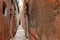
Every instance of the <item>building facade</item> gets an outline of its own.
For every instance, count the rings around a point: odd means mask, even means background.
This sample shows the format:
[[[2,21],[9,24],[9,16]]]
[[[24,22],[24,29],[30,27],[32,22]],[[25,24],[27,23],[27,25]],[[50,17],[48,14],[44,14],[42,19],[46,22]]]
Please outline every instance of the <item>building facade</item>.
[[[23,26],[25,30],[26,27],[28,27],[28,36],[30,40],[60,40],[60,0],[30,0],[30,3],[29,4],[27,3],[25,4],[24,6],[26,6],[27,9],[29,9],[29,11],[28,11],[25,9],[27,11],[27,13],[23,13],[23,21],[22,22],[23,22]],[[29,7],[26,6],[26,4],[28,4]],[[26,26],[28,24],[28,26]],[[27,33],[27,30],[26,33]],[[29,14],[27,15],[27,14]],[[26,0],[25,0],[26,1]],[[30,8],[29,8],[30,7]]]
[[[16,5],[13,0],[0,0],[0,40],[10,40],[10,37],[15,35],[17,29],[17,25],[16,24],[17,20],[15,14],[19,14],[14,12],[16,11],[16,6],[14,5]],[[12,30],[13,30],[13,31],[12,32]]]
[[[29,26],[29,36],[30,40],[60,40],[60,24],[59,26],[60,22],[60,1],[58,0],[31,0],[30,2],[30,6],[31,10],[30,11],[28,23],[29,24],[28,28]]]
[[[24,8],[23,9],[25,9],[27,12],[23,11],[24,13],[22,14],[22,25],[24,25],[22,26],[25,30],[26,31],[26,36],[27,36],[27,34],[28,34],[29,40],[60,40],[60,0],[30,0],[30,3],[26,2],[26,0],[25,0]],[[27,33],[28,30],[28,33]],[[28,6],[30,6],[28,7]],[[27,7],[25,8],[25,7]],[[30,8],[29,8],[30,7]],[[29,11],[28,11],[29,10]]]

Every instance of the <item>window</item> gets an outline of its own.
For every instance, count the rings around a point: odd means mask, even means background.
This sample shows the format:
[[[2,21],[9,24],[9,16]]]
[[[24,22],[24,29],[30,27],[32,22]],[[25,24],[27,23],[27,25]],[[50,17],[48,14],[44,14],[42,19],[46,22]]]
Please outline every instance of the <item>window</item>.
[[[11,20],[12,13],[12,9],[10,9],[10,18]]]
[[[3,3],[3,16],[6,16],[6,5],[7,4]]]
[[[11,3],[13,3],[13,0],[11,0]]]

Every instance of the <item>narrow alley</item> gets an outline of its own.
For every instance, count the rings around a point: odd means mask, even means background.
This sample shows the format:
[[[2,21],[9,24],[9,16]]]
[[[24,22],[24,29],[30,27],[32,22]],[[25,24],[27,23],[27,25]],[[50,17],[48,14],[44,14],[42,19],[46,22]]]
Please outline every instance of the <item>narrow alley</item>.
[[[0,0],[0,40],[60,40],[60,0]]]
[[[17,27],[17,32],[13,40],[28,40],[25,36],[25,32],[20,24],[18,28]]]

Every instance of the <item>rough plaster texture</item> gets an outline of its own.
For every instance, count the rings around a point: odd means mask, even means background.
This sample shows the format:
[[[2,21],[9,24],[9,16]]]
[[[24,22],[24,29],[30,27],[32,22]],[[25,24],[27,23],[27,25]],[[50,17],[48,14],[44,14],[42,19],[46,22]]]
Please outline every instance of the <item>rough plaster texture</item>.
[[[59,28],[60,24],[59,26],[60,23],[59,19],[60,21],[60,6],[59,1],[51,0],[33,0],[32,4],[30,4],[32,8],[30,12],[29,19],[29,27],[31,32],[33,32],[33,33],[31,34],[34,34],[34,32],[32,31],[36,30],[35,31],[35,36],[37,33],[37,40],[60,40],[60,28],[59,30],[60,26]],[[29,35],[33,37],[29,38],[32,40],[36,40],[32,38],[34,38],[34,37],[31,35]],[[33,30],[31,31],[31,27]],[[35,23],[33,22],[35,21]],[[32,22],[32,23],[31,24],[31,22]],[[34,26],[33,24],[34,23]]]
[[[15,17],[14,12],[15,14],[15,8],[13,3],[13,6],[12,11],[13,9],[11,19],[10,18],[10,12],[11,14],[10,10],[12,5],[11,0],[0,0],[0,40],[10,40],[10,26],[11,28],[10,23],[11,21],[12,23],[12,28],[13,32],[12,30],[11,32],[13,35],[14,36],[16,32],[17,26],[16,25],[16,21],[14,17]],[[7,7],[6,8],[6,15],[3,15],[3,1],[5,3]]]

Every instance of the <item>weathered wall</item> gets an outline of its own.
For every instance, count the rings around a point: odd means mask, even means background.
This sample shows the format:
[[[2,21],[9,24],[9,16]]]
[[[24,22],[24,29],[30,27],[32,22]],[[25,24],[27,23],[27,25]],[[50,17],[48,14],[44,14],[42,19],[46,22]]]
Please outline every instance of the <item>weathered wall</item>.
[[[13,34],[13,37],[15,34],[17,30],[16,21],[17,19],[15,19],[15,4],[12,4],[11,0],[0,0],[0,40],[10,40],[10,32]],[[5,14],[3,12],[4,9],[3,9],[3,6],[5,4],[6,5],[6,11],[5,11]],[[12,29],[12,31],[10,31],[10,28]],[[12,8],[12,12],[11,12],[11,8]],[[9,15],[11,14],[12,16]],[[12,13],[12,14],[11,13]],[[12,28],[11,28],[12,27]]]
[[[29,19],[29,32],[31,33],[30,38],[31,36],[30,40],[56,40],[60,40],[60,26],[59,28],[60,24],[59,26],[60,22],[59,19],[60,21],[60,6],[58,2],[60,1],[50,0],[33,0],[32,5],[31,3],[32,8],[30,12]],[[34,36],[34,37],[33,38],[33,36]],[[36,38],[37,39],[35,39],[35,38]]]
[[[16,33],[19,21],[18,18],[20,17],[16,17],[19,15],[17,8],[18,8],[16,4],[16,1],[14,0],[15,1],[11,2],[11,6],[12,12],[11,10],[12,15],[11,13],[10,25],[11,31],[10,29],[11,35],[11,37],[14,37]],[[18,24],[17,22],[18,20]]]
[[[8,2],[8,0],[4,1],[6,0],[0,0],[0,40],[10,40],[9,31],[9,19],[8,21],[9,15],[8,16],[9,12],[10,8],[9,7],[11,6],[7,5],[10,4],[10,0],[9,3]],[[8,14],[5,16],[3,14],[3,2],[5,2],[7,7],[6,11],[7,10],[9,11],[5,12]]]
[[[17,30],[17,23],[16,25],[17,21],[15,12],[15,8],[13,3],[12,6],[12,11],[11,20],[11,24],[12,30],[11,28],[12,32],[12,34],[14,37]]]

